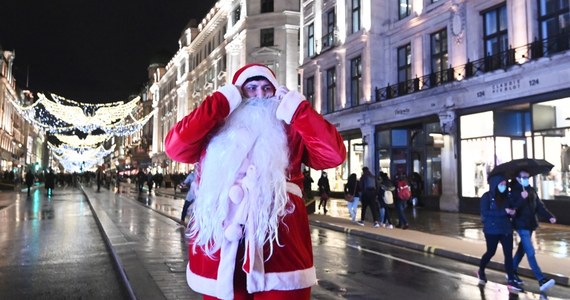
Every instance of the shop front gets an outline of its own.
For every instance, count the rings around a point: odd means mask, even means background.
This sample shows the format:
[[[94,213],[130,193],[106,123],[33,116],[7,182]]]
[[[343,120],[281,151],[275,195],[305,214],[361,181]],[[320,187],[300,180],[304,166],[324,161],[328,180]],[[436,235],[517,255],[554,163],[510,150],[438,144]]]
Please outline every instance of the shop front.
[[[384,126],[377,126],[375,136],[375,152],[376,170],[386,173],[391,180],[405,175],[412,186],[419,205],[431,208],[438,209],[442,183],[441,149],[443,145],[443,135],[440,128],[440,121],[434,115],[434,119],[427,119],[418,123]]]
[[[364,155],[365,147],[360,130],[351,130],[353,131],[341,132],[347,152],[347,158],[343,163],[335,168],[324,170],[327,174],[327,176],[331,190],[335,195],[337,197],[341,197],[344,192],[344,186],[347,181],[349,174],[355,173],[360,178],[362,171],[362,167],[364,167]],[[310,169],[310,175],[314,182],[313,181],[312,189],[317,191],[317,183],[323,172],[320,171]]]
[[[524,158],[544,159],[555,165],[550,173],[534,176],[532,184],[536,189],[539,196],[552,211],[556,214],[560,222],[570,225],[570,98],[560,98],[533,102],[519,103],[490,107],[482,111],[464,114],[460,118],[460,192],[461,198],[460,211],[478,213],[478,201],[482,194],[488,190],[487,179],[488,174],[495,166],[513,159]]]

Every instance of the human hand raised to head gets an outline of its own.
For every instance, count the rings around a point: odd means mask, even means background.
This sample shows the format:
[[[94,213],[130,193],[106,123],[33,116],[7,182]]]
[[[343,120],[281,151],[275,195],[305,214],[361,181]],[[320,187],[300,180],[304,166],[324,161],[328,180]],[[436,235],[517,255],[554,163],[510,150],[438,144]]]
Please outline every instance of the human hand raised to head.
[[[506,213],[512,216],[514,216],[516,212],[516,210],[511,208],[505,208]]]
[[[289,91],[289,89],[285,86],[279,86],[276,91],[275,94],[275,95],[280,101]]]

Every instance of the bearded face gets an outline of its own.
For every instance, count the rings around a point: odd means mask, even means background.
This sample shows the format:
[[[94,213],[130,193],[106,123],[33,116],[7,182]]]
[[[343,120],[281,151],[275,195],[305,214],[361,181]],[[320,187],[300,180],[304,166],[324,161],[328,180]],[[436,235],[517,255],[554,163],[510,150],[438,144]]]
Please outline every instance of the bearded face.
[[[275,96],[267,98],[252,98],[245,100],[227,119],[225,123],[210,141],[201,165],[201,173],[192,223],[192,235],[195,239],[194,245],[203,247],[206,253],[212,254],[219,249],[223,240],[224,221],[228,215],[228,190],[243,177],[244,164],[253,165],[257,171],[256,184],[248,203],[247,218],[253,226],[246,226],[245,231],[256,238],[256,244],[262,245],[267,241],[277,240],[277,229],[280,219],[286,214],[287,196],[285,188],[286,184],[286,171],[289,164],[287,138],[284,127],[284,123],[276,118],[275,114],[279,101]]]

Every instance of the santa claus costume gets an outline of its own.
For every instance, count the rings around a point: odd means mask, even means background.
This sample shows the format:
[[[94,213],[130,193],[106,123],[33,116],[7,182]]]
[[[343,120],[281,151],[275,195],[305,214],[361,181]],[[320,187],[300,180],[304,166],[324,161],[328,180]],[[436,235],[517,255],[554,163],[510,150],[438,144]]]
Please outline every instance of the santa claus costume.
[[[165,141],[166,153],[174,160],[186,163],[200,162],[197,179],[198,183],[195,207],[190,223],[189,256],[187,279],[189,286],[209,299],[310,299],[310,286],[316,284],[316,279],[307,214],[301,191],[303,180],[301,164],[319,170],[335,167],[344,161],[346,152],[343,141],[334,126],[317,113],[300,93],[291,90],[267,99],[243,99],[239,88],[253,78],[267,79],[274,88],[282,91],[272,71],[264,65],[251,64],[243,67],[233,76],[232,85],[224,86],[204,99],[200,106],[175,125],[168,134]]]

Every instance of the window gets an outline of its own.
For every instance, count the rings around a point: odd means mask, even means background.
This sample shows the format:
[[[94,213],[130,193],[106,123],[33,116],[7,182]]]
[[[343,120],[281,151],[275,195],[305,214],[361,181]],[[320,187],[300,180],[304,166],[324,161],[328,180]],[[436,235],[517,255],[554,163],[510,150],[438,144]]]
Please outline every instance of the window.
[[[326,79],[327,89],[326,98],[327,100],[325,104],[324,112],[329,112],[329,113],[334,111],[336,94],[336,72],[334,67],[329,69],[326,72]]]
[[[324,29],[326,33],[323,37],[322,39],[323,43],[323,49],[333,46],[334,39],[335,23],[335,15],[334,8],[327,13],[326,18],[326,25]]]
[[[274,1],[272,0],[261,0],[261,13],[266,13],[275,11],[274,10]]]
[[[431,69],[432,79],[431,85],[434,86],[442,83],[443,82],[447,82],[447,72],[444,72],[448,66],[448,58],[447,35],[447,28],[432,34],[430,39],[431,43]]]
[[[314,28],[314,24],[312,23],[308,25],[308,34],[307,43],[308,55],[309,57],[313,57],[315,54],[315,45]]]
[[[237,6],[234,11],[233,14],[233,23],[234,25],[240,20],[241,16],[241,6]]]
[[[398,0],[399,7],[398,5],[399,11],[399,18],[400,20],[410,15],[411,9],[411,0]]]
[[[352,0],[352,33],[355,33],[359,31],[360,29],[361,24],[360,23],[360,0]]]
[[[483,17],[484,46],[485,66],[486,72],[500,68],[502,65],[506,65],[506,61],[502,60],[507,56],[503,54],[508,50],[508,29],[506,5],[501,6],[484,12]]]
[[[397,49],[398,77],[398,82],[404,82],[411,79],[411,44],[406,45],[401,47]]]
[[[556,1],[552,0],[539,0],[539,22],[541,39],[545,42],[543,50],[545,54],[549,54],[569,49],[569,38],[570,23],[569,2],[561,0]]]
[[[351,97],[350,101],[351,106],[356,106],[360,104],[362,80],[361,69],[362,71],[361,56],[358,57],[351,60]]]
[[[264,29],[261,29],[260,34],[260,46],[263,47],[273,46],[274,44],[274,28],[268,28]]]
[[[307,99],[311,104],[312,107],[314,107],[315,93],[314,87],[315,88],[314,76],[310,76],[312,77],[308,77],[305,82],[305,94],[307,98]]]

